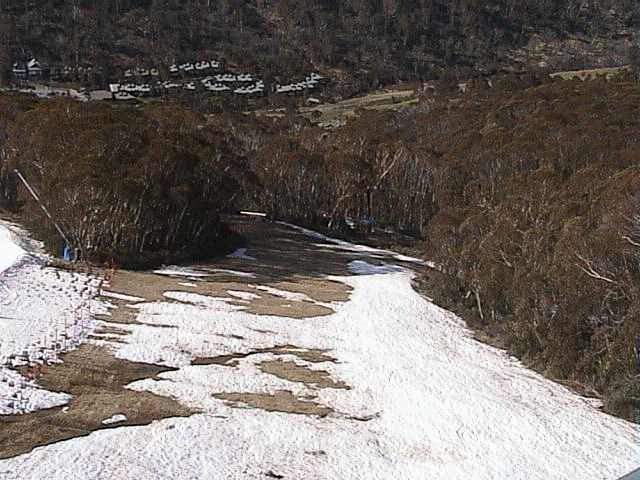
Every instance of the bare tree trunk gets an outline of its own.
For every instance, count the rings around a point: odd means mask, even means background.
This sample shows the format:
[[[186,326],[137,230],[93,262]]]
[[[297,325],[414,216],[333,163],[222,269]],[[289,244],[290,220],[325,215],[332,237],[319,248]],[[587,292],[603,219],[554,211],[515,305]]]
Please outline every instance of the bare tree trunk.
[[[484,320],[484,318],[479,290],[477,288],[475,291],[475,295],[478,311],[481,319]]]
[[[640,2],[633,2],[631,33],[631,41],[630,62],[637,80],[640,81]]]

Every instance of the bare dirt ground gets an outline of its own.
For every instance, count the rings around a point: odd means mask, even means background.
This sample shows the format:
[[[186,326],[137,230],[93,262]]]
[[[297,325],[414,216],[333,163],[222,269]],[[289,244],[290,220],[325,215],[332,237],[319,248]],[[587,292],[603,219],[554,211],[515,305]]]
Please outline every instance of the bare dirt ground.
[[[145,425],[161,418],[185,416],[194,413],[171,399],[146,392],[135,392],[124,388],[128,383],[145,378],[154,378],[161,373],[172,369],[164,367],[118,360],[105,348],[85,344],[77,350],[64,355],[63,363],[47,368],[39,379],[39,383],[48,390],[69,393],[74,397],[67,406],[49,409],[23,415],[0,416],[0,459],[16,456],[30,451],[37,447],[80,436],[85,436],[99,429],[110,428],[101,422],[117,414],[125,415],[127,420],[116,425]]]
[[[260,367],[263,372],[294,382],[298,382],[315,386],[319,388],[326,388],[347,389],[351,388],[346,383],[332,379],[329,373],[323,370],[313,370],[290,361],[274,360],[260,362]]]
[[[311,350],[298,348],[290,345],[285,345],[249,351],[245,353],[238,353],[206,358],[199,358],[192,361],[192,365],[209,365],[214,364],[233,367],[237,365],[237,360],[243,358],[247,358],[248,356],[269,353],[276,355],[293,355],[307,362],[313,363],[336,362],[335,358],[328,355],[325,351],[315,349]]]
[[[240,393],[219,393],[213,395],[219,399],[224,400],[234,407],[241,408],[258,408],[266,411],[298,414],[324,417],[333,412],[333,410],[310,400],[301,399],[295,396],[289,391],[280,391],[274,394]]]
[[[100,429],[133,425],[144,425],[163,418],[187,416],[194,412],[170,398],[126,389],[127,385],[138,380],[157,377],[160,373],[173,370],[162,366],[130,362],[116,358],[107,345],[127,344],[128,326],[139,323],[134,304],[142,300],[146,302],[171,302],[164,295],[167,291],[195,293],[216,298],[225,297],[229,302],[257,315],[276,315],[302,321],[333,313],[332,302],[343,302],[349,299],[350,287],[326,278],[326,274],[346,275],[348,261],[358,258],[354,253],[337,251],[286,227],[241,217],[232,218],[232,226],[248,239],[248,252],[255,260],[227,257],[190,266],[190,270],[199,274],[192,277],[163,275],[150,272],[117,271],[104,289],[139,299],[105,297],[114,307],[109,316],[98,316],[104,323],[93,332],[87,344],[63,356],[63,363],[49,366],[43,369],[37,381],[46,390],[69,393],[73,398],[68,405],[24,415],[0,417],[0,458],[7,458],[26,453],[37,447],[88,434]],[[328,351],[301,349],[294,345],[274,345],[268,348],[210,358],[198,358],[193,361],[194,366],[214,364],[227,366],[232,376],[239,359],[258,354],[271,353],[277,359],[260,362],[262,372],[291,381],[304,383],[315,388],[347,389],[351,387],[320,368],[313,368],[277,358],[281,356],[294,357],[313,364],[336,361]],[[259,394],[248,392],[214,392],[214,396],[237,408],[258,408],[266,410],[318,416],[325,416],[333,410],[315,402],[313,398],[299,398],[288,391],[280,391],[274,394]],[[119,413],[128,419],[114,425],[101,423]],[[164,325],[152,325],[161,329]]]

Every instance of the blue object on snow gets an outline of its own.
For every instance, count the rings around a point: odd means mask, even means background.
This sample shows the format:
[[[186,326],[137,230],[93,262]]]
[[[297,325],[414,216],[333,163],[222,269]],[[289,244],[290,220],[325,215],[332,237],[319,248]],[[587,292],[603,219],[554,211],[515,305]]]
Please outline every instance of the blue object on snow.
[[[63,259],[66,261],[72,261],[72,251],[69,245],[65,245],[63,252]]]

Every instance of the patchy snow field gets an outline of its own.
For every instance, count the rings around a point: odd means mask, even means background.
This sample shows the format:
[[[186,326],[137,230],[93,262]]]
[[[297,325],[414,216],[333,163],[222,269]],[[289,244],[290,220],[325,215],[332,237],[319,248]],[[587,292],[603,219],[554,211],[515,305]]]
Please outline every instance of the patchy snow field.
[[[179,369],[128,385],[130,389],[170,396],[202,412],[187,418],[161,420],[142,427],[117,427],[37,449],[31,453],[0,462],[0,479],[272,479],[487,479],[615,479],[639,465],[638,427],[600,412],[585,399],[527,369],[501,351],[475,341],[460,319],[422,298],[411,286],[413,272],[392,262],[413,260],[340,242],[340,246],[358,253],[372,253],[373,259],[348,260],[350,275],[330,278],[354,288],[348,302],[330,304],[336,313],[322,317],[301,319],[247,313],[244,307],[229,303],[240,298],[250,302],[254,296],[231,290],[228,297],[214,297],[177,290],[164,293],[166,301],[137,303],[139,324],[126,325],[131,331],[122,344],[112,345],[115,355],[128,360],[173,366]],[[213,395],[240,393],[250,398],[283,391],[327,408],[327,415],[306,415],[247,408],[250,400],[225,401]],[[347,388],[295,381],[266,372],[263,364],[282,359],[310,370],[323,370]],[[84,298],[81,293],[58,295],[56,288],[67,288],[72,279],[64,279],[46,296],[47,300]],[[234,364],[192,364],[193,360],[238,354]],[[324,351],[337,361],[309,361],[295,351]],[[305,296],[265,286],[256,290],[307,302]],[[171,268],[158,272],[166,275],[196,280],[198,272]],[[265,351],[277,345],[290,346],[286,355]],[[34,302],[23,306],[38,313],[43,308]],[[378,257],[383,254],[389,263],[381,263]]]
[[[37,243],[28,239],[25,233],[11,226],[0,223],[0,405],[0,414],[24,413],[63,404],[69,401],[68,395],[44,391],[8,367],[32,364],[56,363],[59,354],[77,347],[94,326],[92,314],[102,308],[93,298],[97,291],[98,279],[45,267],[46,257],[40,253]]]

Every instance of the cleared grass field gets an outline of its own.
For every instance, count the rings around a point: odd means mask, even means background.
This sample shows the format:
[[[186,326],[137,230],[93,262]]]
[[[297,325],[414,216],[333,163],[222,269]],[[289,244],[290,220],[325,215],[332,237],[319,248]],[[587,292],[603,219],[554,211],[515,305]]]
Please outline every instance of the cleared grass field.
[[[357,117],[359,109],[380,111],[389,110],[397,110],[418,103],[417,93],[412,89],[405,90],[390,90],[378,91],[359,97],[352,98],[334,103],[329,103],[303,107],[299,111],[304,117],[322,126],[338,126],[349,118]],[[255,112],[258,116],[275,117],[283,117],[286,109],[280,109],[263,110]]]

